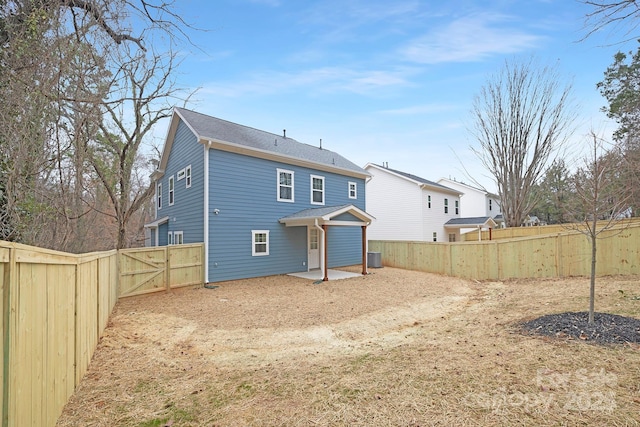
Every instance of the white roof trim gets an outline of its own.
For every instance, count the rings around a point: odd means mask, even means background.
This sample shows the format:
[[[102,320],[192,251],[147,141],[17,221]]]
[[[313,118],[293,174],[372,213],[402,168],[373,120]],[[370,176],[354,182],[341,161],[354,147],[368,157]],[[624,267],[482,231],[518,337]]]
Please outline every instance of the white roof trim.
[[[144,227],[145,228],[158,228],[158,226],[163,224],[169,221],[169,216],[165,216],[165,217],[158,219],[157,220],[150,223],[145,224]]]

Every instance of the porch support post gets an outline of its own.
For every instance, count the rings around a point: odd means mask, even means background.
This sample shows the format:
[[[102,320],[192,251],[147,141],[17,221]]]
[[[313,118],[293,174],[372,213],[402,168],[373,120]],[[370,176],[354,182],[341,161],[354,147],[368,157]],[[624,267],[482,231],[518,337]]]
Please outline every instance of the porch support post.
[[[323,254],[324,276],[323,281],[328,281],[328,239],[327,226],[328,225],[324,224],[322,225],[324,241],[323,248]]]
[[[367,252],[366,254],[367,244],[366,231],[367,227],[368,226],[364,225],[360,228],[362,228],[362,275],[366,275],[367,273]]]

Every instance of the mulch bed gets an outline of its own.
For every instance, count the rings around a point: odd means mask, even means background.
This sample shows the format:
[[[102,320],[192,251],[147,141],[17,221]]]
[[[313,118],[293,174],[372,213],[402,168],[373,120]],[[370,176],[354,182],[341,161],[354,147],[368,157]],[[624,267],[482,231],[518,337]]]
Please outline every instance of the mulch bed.
[[[573,338],[604,345],[633,343],[640,344],[640,319],[604,313],[594,313],[594,320],[593,324],[588,324],[588,312],[566,312],[557,314],[546,315],[524,323],[520,325],[526,332],[560,338]]]

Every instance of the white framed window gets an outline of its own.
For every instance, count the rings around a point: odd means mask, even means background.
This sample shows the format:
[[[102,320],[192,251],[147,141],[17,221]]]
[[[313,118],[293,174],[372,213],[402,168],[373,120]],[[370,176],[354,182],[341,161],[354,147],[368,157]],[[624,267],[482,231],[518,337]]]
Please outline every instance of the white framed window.
[[[277,169],[277,201],[294,202],[294,172],[289,170]]]
[[[357,199],[357,183],[355,182],[349,182],[348,185],[348,195],[349,199]]]
[[[167,244],[169,245],[173,245],[174,243],[173,236],[173,232],[169,231],[168,233],[168,237]]]
[[[324,195],[325,195],[324,187],[325,178],[321,176],[312,175],[310,176],[311,194],[311,199],[310,204],[323,205],[325,204],[325,199]]]
[[[454,233],[450,233],[448,236],[449,242],[455,242],[456,240],[456,234]]]
[[[489,211],[493,210],[492,209],[492,199],[489,199]]]
[[[433,232],[433,242],[437,242],[437,232]]]
[[[174,192],[175,188],[174,175],[170,176],[168,181],[169,189],[169,193],[168,191],[169,197],[169,206],[172,206],[174,203]]]
[[[431,195],[428,195],[427,204],[428,204],[428,208],[431,209]]]
[[[448,200],[446,197],[444,200],[444,213],[447,214],[448,212]]]
[[[163,184],[159,183],[157,185],[157,209],[161,209],[162,207],[162,185]]]
[[[175,231],[173,234],[173,244],[178,245],[180,245],[184,243],[183,240],[183,231]]]
[[[188,165],[185,169],[185,176],[186,188],[190,188],[192,183],[192,170],[191,165]]]
[[[176,177],[177,175],[177,180],[179,181],[185,178],[186,172],[185,174],[185,169],[182,169],[178,171]]]
[[[252,256],[262,256],[269,255],[269,230],[252,230]]]
[[[457,199],[455,202],[455,213],[456,215],[459,214],[459,202]]]

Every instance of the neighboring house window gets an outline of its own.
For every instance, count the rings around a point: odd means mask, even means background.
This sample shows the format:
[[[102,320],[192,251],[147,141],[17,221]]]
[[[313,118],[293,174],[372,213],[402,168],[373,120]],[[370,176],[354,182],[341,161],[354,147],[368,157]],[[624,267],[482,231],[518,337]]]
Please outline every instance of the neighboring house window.
[[[455,242],[456,240],[456,234],[454,233],[450,233],[448,237],[449,237],[449,242]]]
[[[192,179],[192,174],[191,165],[190,165],[185,168],[185,172],[186,188],[190,188],[191,187]]]
[[[277,200],[279,201],[294,202],[294,172],[289,170],[277,169],[278,181],[278,191]]]
[[[252,230],[252,256],[262,256],[269,255],[269,231],[265,230]]]
[[[348,185],[348,197],[351,199],[357,199],[357,183],[353,182],[349,182]]]
[[[177,180],[179,181],[185,178],[185,169],[181,169],[181,170],[177,172]]]
[[[174,234],[173,240],[173,244],[178,245],[180,245],[184,243],[183,240],[183,231],[176,231],[172,234]]]
[[[431,195],[428,195],[428,207],[430,210],[431,206]]]
[[[433,241],[436,242],[437,242],[437,232],[433,232]]]
[[[169,189],[169,206],[173,205],[174,203],[174,178],[175,177],[171,176],[168,181]]]
[[[448,200],[446,197],[444,200],[444,213],[447,214],[448,212]]]
[[[170,230],[168,233],[168,239],[167,244],[169,245],[173,245],[173,234]]]
[[[324,200],[324,177],[313,175],[311,175],[311,204],[317,204],[324,205],[325,201]]]
[[[459,202],[457,199],[455,202],[455,213],[456,215],[459,214]]]
[[[162,185],[163,184],[159,183],[157,185],[157,208],[160,209],[162,208]]]
[[[492,199],[489,199],[489,211],[493,210],[492,209]]]

